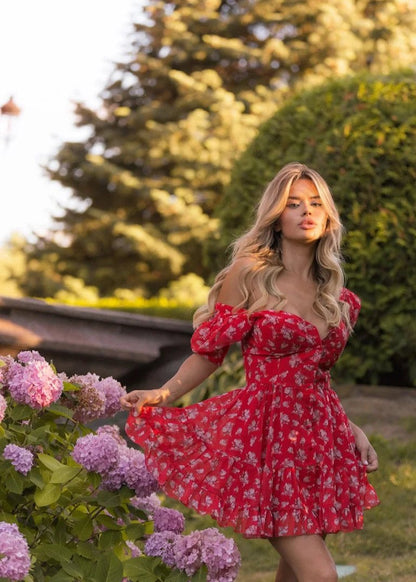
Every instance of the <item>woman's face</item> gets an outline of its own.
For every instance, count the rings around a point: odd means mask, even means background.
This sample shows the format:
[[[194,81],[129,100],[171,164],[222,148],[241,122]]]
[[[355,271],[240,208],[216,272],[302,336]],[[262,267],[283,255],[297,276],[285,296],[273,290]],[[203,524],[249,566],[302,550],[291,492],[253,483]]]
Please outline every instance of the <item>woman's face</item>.
[[[279,219],[277,229],[281,231],[283,239],[299,242],[312,243],[320,239],[325,231],[327,223],[328,216],[318,192],[313,182],[307,179],[300,179],[293,184],[290,190],[286,206]]]

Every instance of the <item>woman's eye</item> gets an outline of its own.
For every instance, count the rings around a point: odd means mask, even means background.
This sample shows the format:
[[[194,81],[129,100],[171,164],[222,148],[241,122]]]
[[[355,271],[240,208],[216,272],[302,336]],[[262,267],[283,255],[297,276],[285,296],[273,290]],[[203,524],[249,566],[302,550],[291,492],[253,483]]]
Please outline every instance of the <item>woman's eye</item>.
[[[322,203],[320,202],[313,202],[312,205],[313,206],[321,207],[322,205]]]
[[[291,208],[295,208],[299,207],[299,204],[297,203],[289,203],[288,202],[287,207]]]

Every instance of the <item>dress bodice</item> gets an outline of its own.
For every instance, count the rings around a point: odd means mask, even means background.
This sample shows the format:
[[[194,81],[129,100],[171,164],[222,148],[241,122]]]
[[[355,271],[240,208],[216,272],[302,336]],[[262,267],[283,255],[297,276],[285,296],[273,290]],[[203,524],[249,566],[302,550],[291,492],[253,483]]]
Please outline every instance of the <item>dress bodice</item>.
[[[191,340],[192,350],[217,364],[221,364],[231,343],[241,342],[248,384],[260,381],[284,382],[289,376],[297,375],[299,382],[308,380],[313,382],[327,377],[326,371],[336,362],[344,349],[349,336],[346,324],[342,321],[338,326],[330,328],[326,336],[322,339],[315,325],[294,314],[284,311],[263,310],[248,314],[244,309],[235,310],[232,306],[217,302],[213,316],[196,329]],[[349,304],[351,324],[355,325],[361,305],[358,297],[348,290],[343,288],[341,299]]]

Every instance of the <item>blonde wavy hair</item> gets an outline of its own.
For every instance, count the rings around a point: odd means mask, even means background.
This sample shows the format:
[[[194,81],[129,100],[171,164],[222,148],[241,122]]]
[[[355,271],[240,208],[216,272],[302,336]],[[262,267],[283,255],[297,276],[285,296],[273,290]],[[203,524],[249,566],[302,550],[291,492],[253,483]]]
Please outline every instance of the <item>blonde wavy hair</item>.
[[[340,250],[343,228],[328,185],[318,172],[298,162],[293,162],[284,166],[267,186],[257,207],[256,218],[252,227],[231,245],[233,250],[230,263],[218,273],[207,299],[207,304],[201,307],[195,312],[193,320],[195,327],[206,320],[213,314],[218,295],[227,274],[235,261],[244,258],[254,259],[241,269],[240,283],[244,298],[234,309],[245,308],[250,313],[266,309],[282,310],[287,301],[286,297],[278,290],[277,280],[284,268],[281,252],[281,233],[276,231],[276,225],[286,206],[292,184],[301,179],[310,180],[315,186],[328,216],[325,232],[316,244],[314,261],[312,267],[312,274],[317,284],[317,292],[313,307],[314,311],[327,322],[329,327],[336,326],[343,320],[350,329],[349,305],[339,299],[344,280]],[[276,298],[274,304],[270,307],[270,297]]]

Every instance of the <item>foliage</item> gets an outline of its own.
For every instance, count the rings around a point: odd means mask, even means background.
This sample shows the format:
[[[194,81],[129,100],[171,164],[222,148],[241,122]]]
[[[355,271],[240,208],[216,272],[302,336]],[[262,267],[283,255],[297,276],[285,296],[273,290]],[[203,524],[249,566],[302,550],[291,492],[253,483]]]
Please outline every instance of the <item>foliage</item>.
[[[407,8],[411,0],[386,0],[382,2],[346,0],[242,0],[192,0],[188,2],[148,0],[135,20],[130,52],[124,62],[116,65],[111,80],[101,93],[101,102],[95,111],[79,103],[76,108],[77,124],[89,133],[82,141],[64,143],[47,168],[49,176],[72,190],[73,197],[62,218],[57,218],[57,230],[27,248],[28,269],[20,284],[25,294],[40,297],[51,296],[62,287],[62,276],[81,278],[87,287],[97,287],[100,295],[112,295],[116,288],[141,289],[141,294],[148,296],[184,274],[192,272],[205,278],[208,272],[202,258],[204,243],[218,236],[218,222],[212,215],[228,181],[233,162],[255,135],[259,124],[273,112],[293,87],[302,87],[358,70],[385,71],[394,66],[413,63],[416,22],[416,12]]]
[[[116,426],[103,425],[94,433],[84,422],[113,415],[120,408],[119,397],[126,392],[116,380],[89,374],[68,378],[63,374],[57,374],[38,352],[21,352],[16,359],[6,356],[1,359],[0,378],[2,389],[0,396],[0,482],[0,551],[2,555],[0,572],[7,575],[8,580],[24,580],[28,582],[108,582],[147,582],[211,580],[214,572],[218,580],[234,580],[239,563],[239,553],[234,543],[212,528],[183,536],[184,518],[178,511],[160,506],[160,501],[154,494],[157,484],[144,467],[144,455],[137,449],[128,447]],[[146,556],[154,536],[174,537],[174,561],[165,562],[161,543]],[[209,557],[204,546],[216,544],[215,560]],[[14,546],[5,542],[7,536],[14,539]],[[26,557],[28,548],[32,566]]]
[[[25,239],[19,235],[13,235],[8,242],[3,245],[0,249],[0,295],[12,297],[22,297],[22,292],[19,285],[19,280],[25,275],[26,263],[26,258],[24,249],[26,245]]]
[[[415,319],[416,299],[413,290],[416,285],[416,247],[414,243],[416,232],[416,202],[414,153],[416,146],[416,93],[415,74],[411,71],[381,76],[360,76],[327,83],[316,89],[297,95],[278,111],[261,129],[258,136],[239,160],[234,169],[231,183],[217,211],[222,225],[222,239],[210,252],[214,259],[222,254],[230,240],[244,229],[251,220],[254,206],[265,185],[286,162],[297,160],[314,167],[325,177],[332,190],[346,228],[344,251],[348,286],[362,298],[363,308],[356,330],[337,370],[343,377],[370,384],[416,385],[416,323]]]

